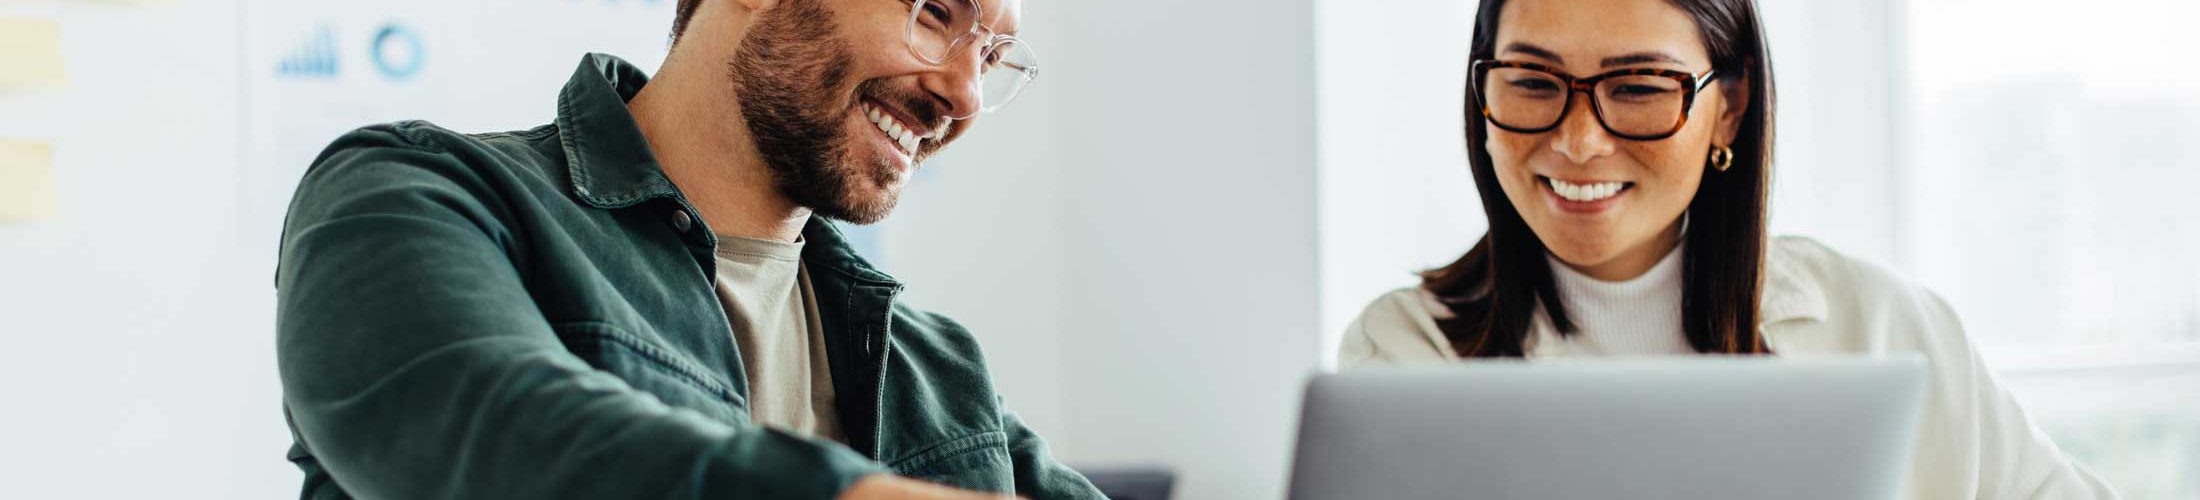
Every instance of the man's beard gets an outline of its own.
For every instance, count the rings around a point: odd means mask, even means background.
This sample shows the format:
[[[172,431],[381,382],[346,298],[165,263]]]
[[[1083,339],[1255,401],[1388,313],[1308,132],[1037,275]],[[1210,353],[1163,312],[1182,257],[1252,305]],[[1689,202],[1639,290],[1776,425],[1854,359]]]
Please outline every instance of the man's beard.
[[[729,64],[742,113],[761,160],[770,172],[776,189],[793,203],[810,209],[814,214],[857,224],[870,224],[886,217],[897,203],[901,173],[891,158],[871,158],[860,161],[849,152],[854,141],[844,125],[846,111],[854,105],[835,94],[844,87],[854,59],[848,43],[836,38],[837,27],[832,14],[814,0],[790,0],[760,16]],[[870,96],[883,102],[906,103],[917,99],[888,99],[884,85],[872,80],[859,86],[857,95]],[[923,108],[909,110],[927,120],[937,116],[936,108],[928,102],[915,103]],[[862,189],[864,183],[877,189]]]

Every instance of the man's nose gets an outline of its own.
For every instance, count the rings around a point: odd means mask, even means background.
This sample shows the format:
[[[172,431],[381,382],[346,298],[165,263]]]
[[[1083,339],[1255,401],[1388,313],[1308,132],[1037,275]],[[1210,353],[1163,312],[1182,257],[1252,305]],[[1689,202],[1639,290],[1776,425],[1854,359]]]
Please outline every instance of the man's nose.
[[[973,42],[971,46],[963,47],[938,65],[935,71],[929,72],[920,77],[920,83],[926,91],[930,92],[943,102],[946,107],[944,111],[945,116],[959,120],[974,117],[982,108],[982,89],[984,73],[983,42]]]

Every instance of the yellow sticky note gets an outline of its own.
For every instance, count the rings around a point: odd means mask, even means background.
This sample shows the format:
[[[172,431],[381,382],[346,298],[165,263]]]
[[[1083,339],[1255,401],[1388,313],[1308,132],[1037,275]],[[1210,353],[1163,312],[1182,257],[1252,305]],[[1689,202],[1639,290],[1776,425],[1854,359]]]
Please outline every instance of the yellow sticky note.
[[[0,221],[28,221],[51,217],[56,210],[55,181],[53,166],[53,149],[49,143],[0,139]]]
[[[0,18],[0,87],[54,87],[66,84],[58,23],[51,21],[21,18]]]

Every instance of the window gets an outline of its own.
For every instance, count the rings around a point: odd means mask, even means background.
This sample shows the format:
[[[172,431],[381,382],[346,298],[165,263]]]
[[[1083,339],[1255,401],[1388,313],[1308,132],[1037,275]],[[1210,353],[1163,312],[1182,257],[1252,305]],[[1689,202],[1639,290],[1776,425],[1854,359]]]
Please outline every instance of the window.
[[[1897,12],[1906,17],[1898,65],[1896,131],[1896,253],[1904,271],[1950,300],[1981,350],[2037,421],[2061,446],[2130,498],[2200,498],[2200,416],[2200,64],[2192,64],[2200,33],[2188,27],[2200,5],[2180,0],[2106,0],[2078,3],[2037,0],[1912,0]]]

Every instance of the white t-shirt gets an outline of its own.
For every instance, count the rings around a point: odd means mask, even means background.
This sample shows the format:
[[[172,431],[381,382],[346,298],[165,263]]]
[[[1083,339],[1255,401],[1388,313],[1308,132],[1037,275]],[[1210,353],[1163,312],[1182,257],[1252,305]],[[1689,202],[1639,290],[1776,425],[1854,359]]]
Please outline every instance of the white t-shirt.
[[[821,322],[805,267],[801,261],[802,241],[788,242],[721,236],[716,254],[716,291],[724,306],[747,380],[750,417],[758,425],[802,435],[843,442]]]

